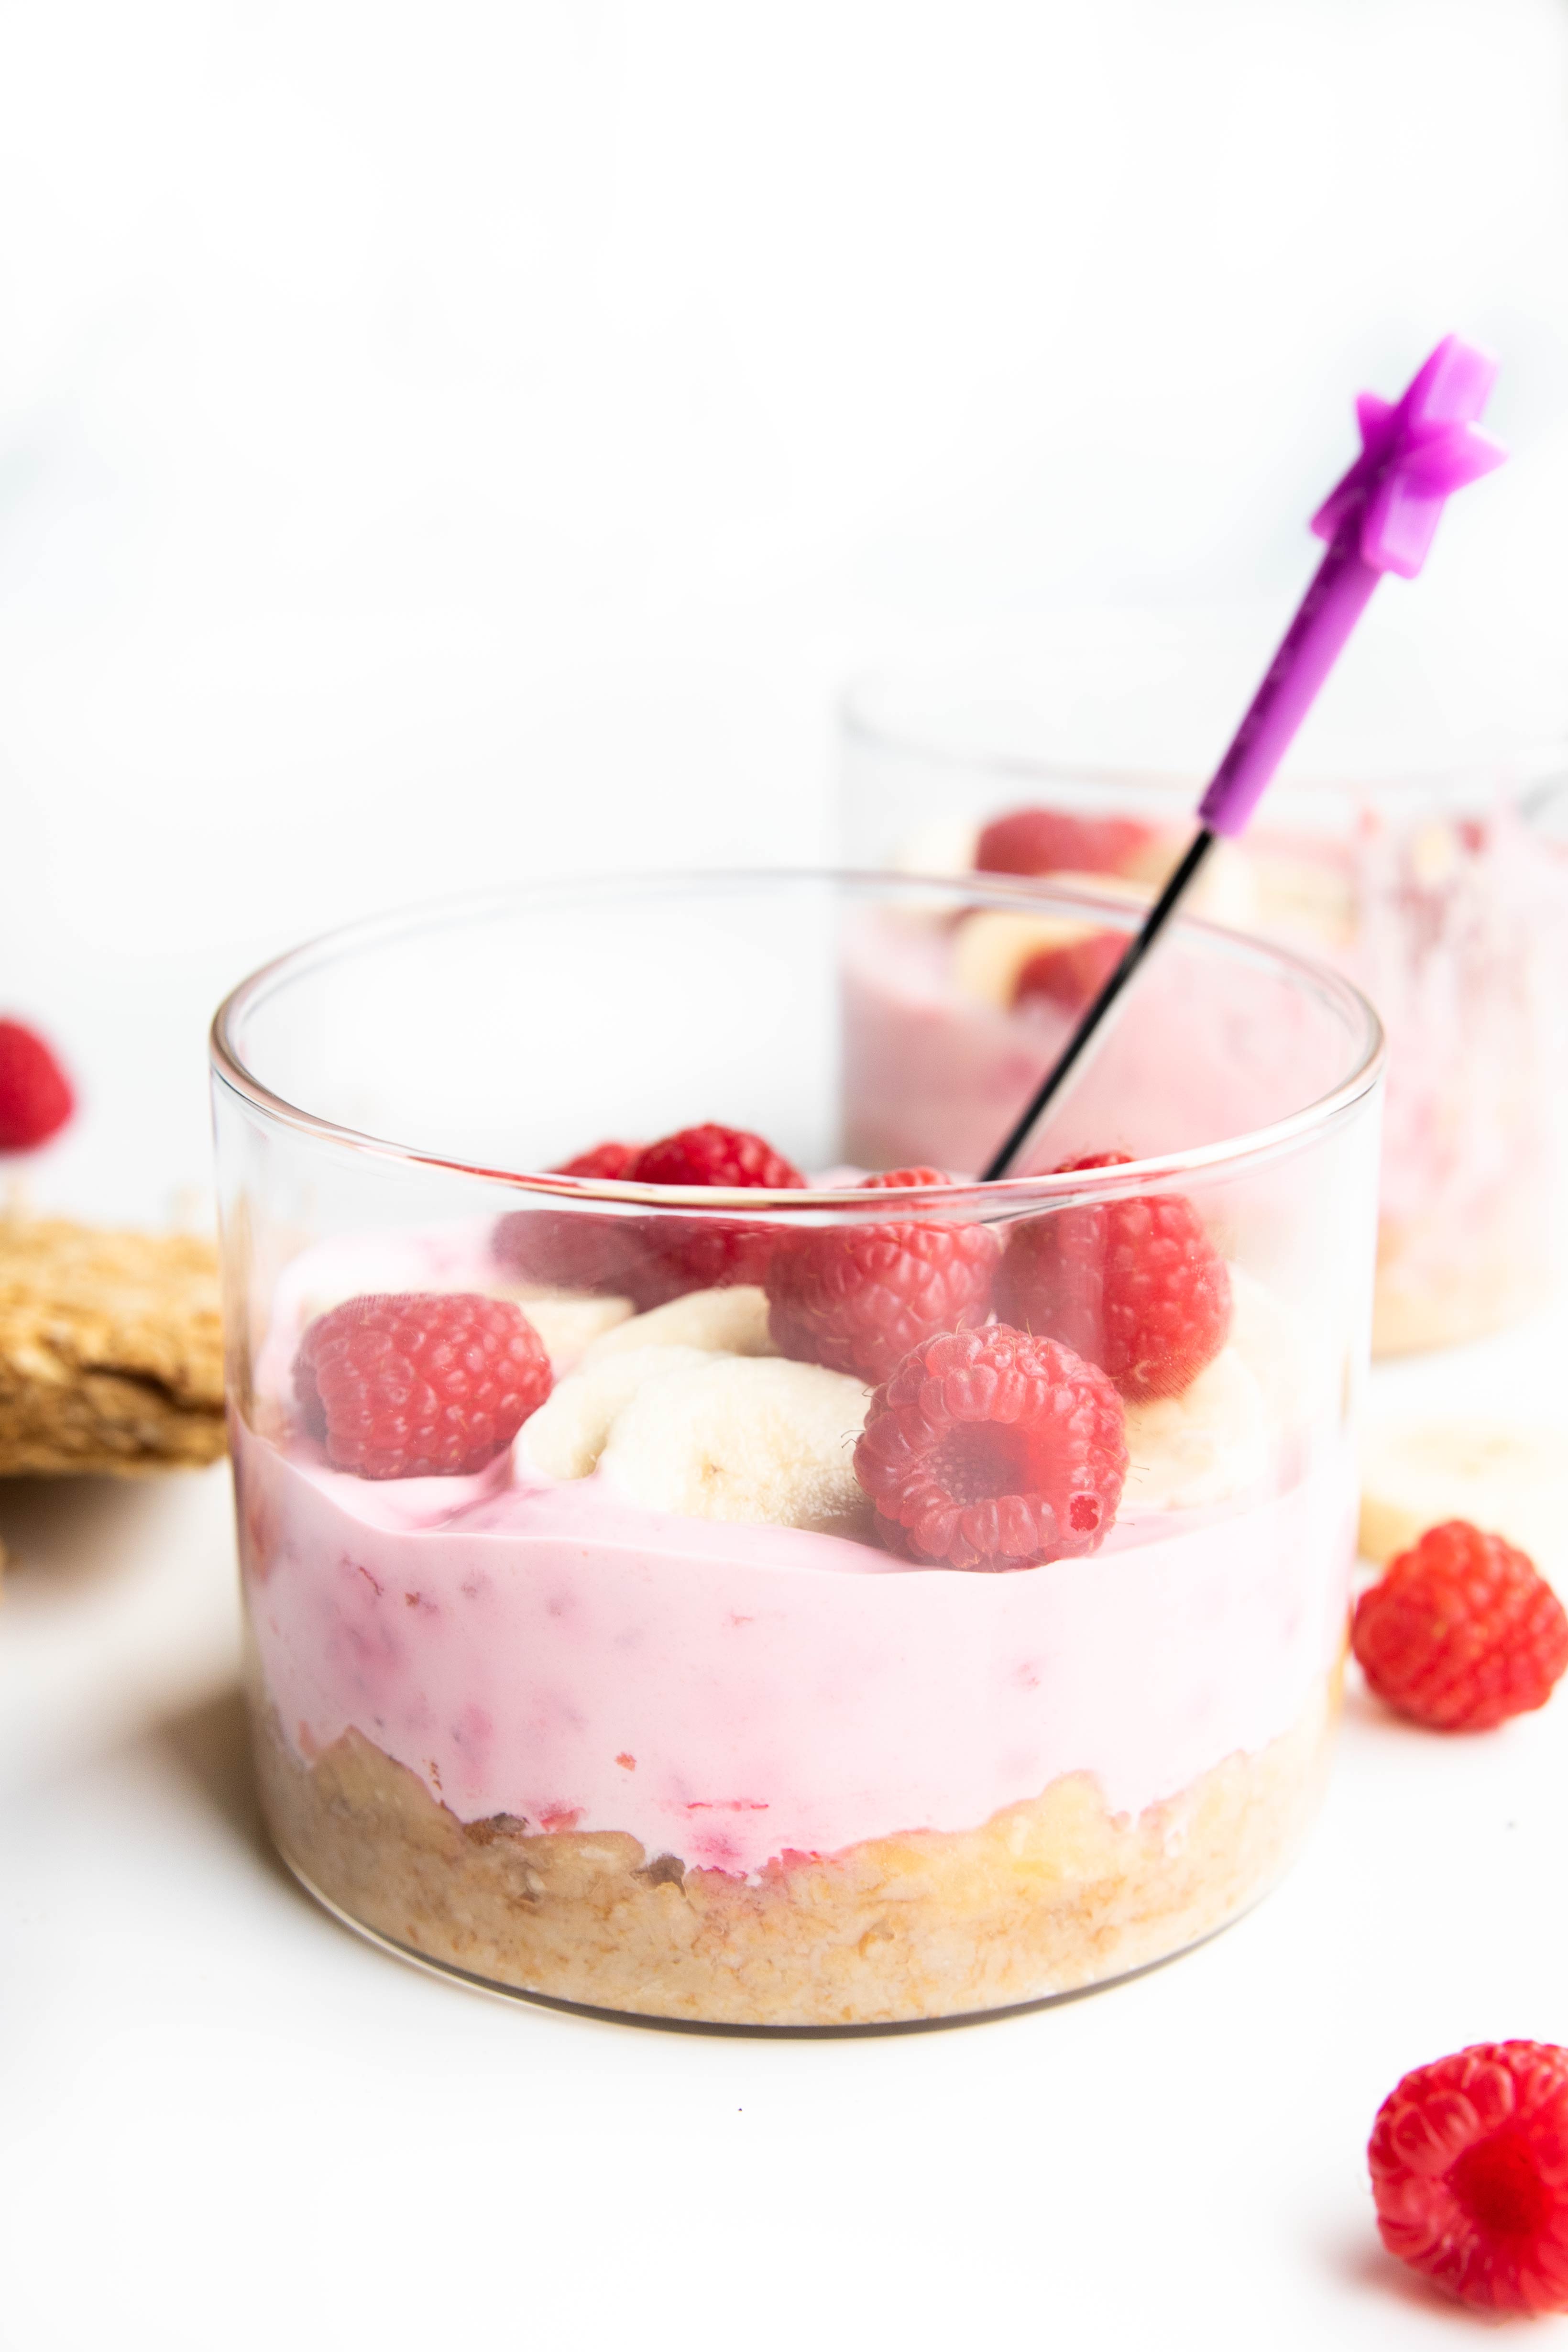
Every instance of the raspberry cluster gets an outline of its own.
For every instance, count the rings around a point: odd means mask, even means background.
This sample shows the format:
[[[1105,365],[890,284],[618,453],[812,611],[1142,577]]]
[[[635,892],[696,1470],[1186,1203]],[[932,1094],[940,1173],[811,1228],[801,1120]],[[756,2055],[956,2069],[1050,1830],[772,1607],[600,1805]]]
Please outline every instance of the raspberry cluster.
[[[976,847],[975,866],[980,872],[1037,877],[1055,872],[1124,874],[1131,869],[1154,838],[1149,826],[1124,818],[1096,818],[1031,805],[1005,814],[984,826]]]
[[[565,1289],[616,1288],[615,1270],[622,1260],[628,1267],[639,1254],[625,1217],[582,1211],[528,1210],[513,1212],[499,1219],[490,1240],[494,1256],[507,1272],[524,1281]],[[629,1180],[641,1147],[609,1140],[549,1171],[577,1179]]]
[[[1179,1394],[1219,1351],[1228,1334],[1233,1308],[1228,1272],[1192,1202],[1178,1194],[1157,1194],[1060,1211],[1019,1223],[1010,1235],[996,1289],[997,1312],[1019,1328],[1051,1335],[1104,1370],[1129,1402]],[[1110,1151],[1067,1161],[1058,1173],[1128,1164],[1128,1154]]]
[[[1128,943],[1126,935],[1116,931],[1097,931],[1061,946],[1042,950],[1028,959],[1020,968],[1014,991],[1014,1006],[1040,999],[1074,1013],[1082,1010],[1098,996],[1120,961]]]
[[[984,1320],[1001,1248],[992,1230],[983,1225],[901,1221],[790,1234],[774,1250],[767,1274],[770,1335],[783,1354],[876,1382],[886,1379],[911,1348],[965,1321]],[[878,1190],[943,1184],[949,1181],[941,1171],[913,1167],[867,1178],[862,1189]]]
[[[416,1293],[356,1297],[314,1319],[304,1334],[294,1365],[294,1390],[306,1426],[321,1443],[331,1466],[372,1480],[474,1474],[505,1452],[523,1423],[549,1395],[553,1375],[538,1333],[515,1305],[477,1293]]]
[[[993,1324],[941,1334],[911,1349],[875,1393],[853,1457],[856,1474],[874,1507],[876,1534],[886,1548],[921,1565],[972,1570],[1013,1570],[1096,1550],[1114,1518],[1127,1466],[1124,1406],[1108,1379],[1056,1341]]]
[[[491,1241],[498,1264],[521,1279],[559,1287],[620,1292],[643,1310],[695,1289],[762,1280],[775,1240],[771,1228],[745,1221],[659,1215],[633,1216],[623,1211],[597,1211],[591,1202],[581,1210],[523,1210],[500,1219]],[[606,1141],[550,1171],[574,1177],[708,1189],[800,1189],[805,1177],[759,1136],[708,1122],[643,1145]]]
[[[695,1289],[764,1281],[777,1236],[773,1228],[745,1221],[670,1215],[649,1221],[643,1238],[643,1260],[634,1274],[631,1295],[641,1309]],[[758,1136],[712,1122],[681,1130],[645,1148],[634,1166],[635,1181],[653,1185],[706,1188],[789,1190],[804,1188],[805,1176]]]

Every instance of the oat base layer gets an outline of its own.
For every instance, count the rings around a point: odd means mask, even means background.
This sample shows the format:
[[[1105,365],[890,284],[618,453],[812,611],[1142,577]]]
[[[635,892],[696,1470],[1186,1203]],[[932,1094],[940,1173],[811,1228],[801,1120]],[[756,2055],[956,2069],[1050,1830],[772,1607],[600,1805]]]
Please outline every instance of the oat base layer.
[[[495,1984],[632,2015],[753,2026],[849,2026],[959,2016],[1022,2003],[1114,1978],[1179,1950],[1230,1920],[1268,1887],[1289,1862],[1322,1793],[1338,1677],[1296,1727],[1257,1757],[1234,1757],[1134,1821],[1112,1817],[1088,1775],[1070,1775],[971,1832],[922,1832],[864,1843],[830,1858],[772,1866],[755,1885],[646,1852],[629,1834],[536,1833],[507,1815],[463,1825],[413,1774],[352,1729],[307,1768],[264,1703],[254,1709],[257,1759],[266,1811],[282,1853],[336,1907],[407,1950]]]

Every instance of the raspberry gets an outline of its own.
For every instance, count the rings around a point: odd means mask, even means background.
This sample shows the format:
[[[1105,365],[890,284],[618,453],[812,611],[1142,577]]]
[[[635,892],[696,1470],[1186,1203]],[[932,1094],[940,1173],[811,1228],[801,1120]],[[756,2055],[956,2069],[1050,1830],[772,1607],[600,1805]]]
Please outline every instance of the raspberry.
[[[1124,934],[1104,930],[1030,958],[1019,971],[1014,992],[1014,1005],[1040,996],[1073,1012],[1083,1009],[1097,997],[1121,960],[1128,942]]]
[[[1406,2074],[1378,2111],[1367,2151],[1380,2234],[1387,2249],[1463,2302],[1489,2310],[1540,2312],[1568,2310],[1568,2049],[1517,2039],[1472,2046]]]
[[[623,1211],[595,1214],[591,1211],[520,1210],[499,1219],[491,1237],[492,1255],[506,1271],[527,1281],[570,1289],[615,1290],[621,1276],[642,1257],[641,1241],[632,1219]],[[628,1178],[643,1147],[613,1141],[602,1143],[549,1171],[570,1177],[617,1181]]]
[[[997,1312],[1021,1328],[1049,1334],[1105,1370],[1126,1400],[1136,1402],[1177,1394],[1215,1358],[1228,1337],[1231,1316],[1230,1278],[1192,1202],[1182,1195],[1139,1196],[1102,1205],[1067,1209],[1018,1224],[1009,1237],[996,1290]],[[1114,1151],[1067,1161],[1056,1173],[1128,1164],[1129,1155]]]
[[[294,1364],[295,1391],[308,1430],[323,1442],[331,1466],[375,1480],[474,1474],[506,1450],[521,1424],[548,1398],[553,1382],[549,1359],[536,1330],[514,1304],[476,1294],[419,1293],[356,1297],[315,1319],[306,1330]]]
[[[771,1338],[784,1355],[876,1382],[885,1379],[912,1347],[965,1320],[984,1318],[1001,1248],[992,1231],[982,1225],[895,1223],[790,1234],[775,1247],[767,1276]],[[941,1171],[916,1167],[867,1178],[864,1190],[946,1183]]]
[[[633,1165],[640,1157],[643,1147],[616,1141],[606,1141],[560,1165],[549,1172],[578,1178],[616,1181],[630,1180]]]
[[[1063,871],[1114,874],[1127,872],[1154,837],[1150,827],[1124,818],[1092,818],[1042,807],[1025,807],[991,821],[980,834],[974,862],[977,871],[1031,877]]]
[[[26,1150],[43,1143],[64,1126],[74,1108],[73,1091],[50,1048],[33,1030],[15,1021],[0,1019],[0,1151]]]
[[[685,1129],[643,1148],[632,1170],[636,1180],[650,1184],[737,1188],[800,1189],[806,1183],[802,1174],[758,1135],[710,1122]]]
[[[1361,1596],[1354,1618],[1353,1646],[1371,1689],[1394,1709],[1428,1727],[1448,1730],[1480,1730],[1544,1705],[1568,1664],[1568,1618],[1552,1590],[1521,1550],[1458,1519],[1435,1527],[1390,1563],[1382,1580]]]
[[[626,1285],[639,1307],[645,1309],[691,1290],[764,1280],[777,1235],[769,1226],[738,1221],[675,1217],[647,1219],[641,1233],[642,1257]],[[676,1132],[644,1148],[629,1171],[636,1181],[655,1185],[758,1189],[803,1189],[806,1178],[758,1135],[709,1122]]]
[[[1096,1550],[1114,1518],[1127,1466],[1124,1406],[1105,1375],[1058,1343],[998,1324],[938,1335],[912,1349],[875,1393],[853,1457],[858,1479],[875,1507],[876,1534],[886,1548],[923,1565],[988,1570],[1012,1570]]]

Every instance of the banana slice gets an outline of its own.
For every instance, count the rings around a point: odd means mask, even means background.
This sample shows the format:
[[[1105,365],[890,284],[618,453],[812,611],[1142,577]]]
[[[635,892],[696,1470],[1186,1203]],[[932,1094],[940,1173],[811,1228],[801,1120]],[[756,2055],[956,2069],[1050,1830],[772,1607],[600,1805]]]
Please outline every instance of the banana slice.
[[[561,1292],[528,1295],[517,1285],[499,1294],[512,1297],[538,1332],[558,1379],[574,1370],[598,1338],[627,1321],[633,1312],[631,1300],[622,1297]]]
[[[1151,903],[1156,893],[1156,885],[1138,875],[1121,875],[1075,869],[1061,869],[1040,878],[1044,884],[1085,891],[1130,906],[1144,907]],[[1173,866],[1176,861],[1173,856],[1166,863]]]
[[[643,1380],[615,1416],[598,1464],[602,1475],[620,1494],[645,1507],[690,1517],[853,1533],[864,1523],[867,1503],[852,1469],[852,1448],[865,1419],[870,1391],[856,1381],[826,1369],[778,1359],[708,1356]]]
[[[936,819],[915,828],[897,846],[891,864],[895,873],[910,876],[962,876],[973,870],[980,829],[977,823],[957,818]]]
[[[1259,929],[1338,952],[1354,943],[1357,924],[1357,905],[1353,877],[1328,860],[1255,848],[1247,853],[1251,862],[1255,902],[1254,919]]]
[[[1260,1386],[1267,1403],[1279,1422],[1301,1423],[1343,1411],[1347,1376],[1330,1325],[1295,1301],[1288,1302],[1234,1262],[1228,1264],[1233,1306],[1229,1345],[1239,1352]]]
[[[1274,1425],[1260,1385],[1238,1349],[1228,1345],[1179,1396],[1128,1407],[1125,1418],[1129,1465],[1121,1513],[1168,1511],[1208,1507],[1253,1491],[1265,1482],[1272,1465]]]
[[[644,1348],[613,1355],[605,1363],[585,1368],[558,1382],[547,1402],[525,1423],[519,1443],[524,1462],[552,1478],[575,1479],[589,1475],[597,1465],[616,1419],[643,1382],[670,1370],[703,1365],[710,1360],[700,1349],[682,1348]]]
[[[650,1347],[678,1347],[750,1357],[777,1355],[768,1335],[768,1310],[766,1291],[758,1286],[742,1285],[692,1292],[606,1330],[585,1349],[584,1363],[596,1364],[613,1353]]]
[[[1211,850],[1190,894],[1190,912],[1239,930],[1258,929],[1259,907],[1256,879],[1248,854],[1232,842],[1221,841]]]
[[[1032,956],[1078,942],[1103,928],[1092,922],[1001,909],[979,909],[960,920],[955,931],[951,971],[956,987],[971,997],[1010,1010],[1021,971]],[[1256,927],[1257,896],[1250,865],[1232,845],[1221,844],[1210,856],[1190,895],[1192,911],[1239,929]],[[1125,876],[1064,870],[1042,878],[1052,884],[1088,890],[1133,907],[1146,908],[1176,863],[1178,853],[1164,836],[1155,839],[1138,871]]]
[[[1097,927],[1088,922],[997,909],[984,909],[965,916],[955,929],[950,975],[956,989],[967,996],[1007,1011],[1013,1005],[1021,971],[1033,957],[1092,937]]]
[[[1364,1555],[1381,1564],[1414,1542],[1426,1528],[1450,1518],[1464,1518],[1521,1548],[1562,1591],[1568,1591],[1568,1431],[1481,1419],[1392,1423],[1371,1429],[1364,1444],[1360,1542]]]

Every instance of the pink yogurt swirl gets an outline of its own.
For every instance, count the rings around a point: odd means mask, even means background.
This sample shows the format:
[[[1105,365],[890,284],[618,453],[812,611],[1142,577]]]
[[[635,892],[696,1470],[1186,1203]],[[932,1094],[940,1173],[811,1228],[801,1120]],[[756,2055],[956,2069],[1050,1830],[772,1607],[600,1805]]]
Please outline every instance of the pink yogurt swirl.
[[[508,1476],[369,1485],[238,1429],[235,1445],[251,1621],[263,1678],[287,1737],[308,1759],[351,1727],[414,1772],[465,1822],[505,1812],[540,1829],[629,1832],[653,1854],[751,1875],[792,1852],[824,1854],[900,1831],[970,1829],[1069,1772],[1092,1775],[1112,1811],[1134,1816],[1236,1752],[1254,1753],[1297,1722],[1342,1648],[1355,1488],[1350,1462],[1325,1457],[1294,1487],[1228,1516],[1190,1515],[1118,1527],[1103,1554],[1003,1576],[911,1570],[861,1544],[800,1530],[686,1520],[626,1507],[595,1476],[566,1485]]]

